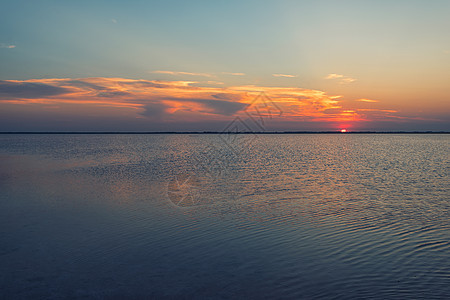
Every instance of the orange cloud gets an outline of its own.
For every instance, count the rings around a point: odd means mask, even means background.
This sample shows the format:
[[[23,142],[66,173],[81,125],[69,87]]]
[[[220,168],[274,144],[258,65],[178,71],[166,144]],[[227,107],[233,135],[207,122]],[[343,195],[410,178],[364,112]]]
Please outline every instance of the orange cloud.
[[[297,77],[297,75],[281,74],[272,74],[272,76],[276,77],[280,77],[293,78]]]
[[[178,71],[154,71],[151,73],[165,74],[177,76],[183,75],[194,76],[210,77],[214,77],[213,76],[212,74],[204,73],[183,72]]]
[[[356,81],[356,79],[348,77],[344,78],[343,77],[339,83],[342,84],[346,84],[351,83],[355,81]]]
[[[363,98],[355,100],[361,102],[376,103],[380,101],[376,100]]]
[[[353,82],[357,80],[354,78],[353,78],[339,74],[331,73],[326,76],[325,79],[331,80],[335,79],[339,79],[339,84],[348,84]]]
[[[249,85],[245,86],[217,87],[218,82],[209,82],[212,86],[194,86],[199,82],[193,81],[171,81],[139,80],[120,78],[58,78],[26,80],[22,81],[12,80],[0,81],[0,105],[41,105],[54,107],[60,105],[76,105],[81,112],[83,107],[91,114],[100,113],[107,108],[122,109],[132,118],[146,118],[150,120],[162,122],[183,122],[220,120],[225,121],[232,117],[251,118],[257,123],[263,119],[287,122],[355,122],[370,120],[371,116],[379,117],[383,115],[393,116],[394,111],[388,110],[370,110],[343,108],[340,101],[343,96],[335,95],[329,95],[324,91],[291,87],[273,87]],[[360,99],[357,101],[369,102],[368,99]]]
[[[343,75],[338,74],[330,73],[332,74],[328,74],[325,78],[326,79],[331,79],[342,78],[345,76]]]
[[[368,111],[383,112],[392,113],[396,113],[399,111],[394,110],[378,109],[358,109],[358,111]]]
[[[245,73],[241,73],[227,72],[222,72],[222,74],[236,76],[245,76]]]

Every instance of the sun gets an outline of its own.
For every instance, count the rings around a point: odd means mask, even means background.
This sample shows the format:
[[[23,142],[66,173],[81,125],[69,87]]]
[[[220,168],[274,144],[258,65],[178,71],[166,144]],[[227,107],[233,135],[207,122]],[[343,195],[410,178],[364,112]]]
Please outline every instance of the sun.
[[[340,130],[341,133],[346,133],[348,131],[345,129],[346,128]]]

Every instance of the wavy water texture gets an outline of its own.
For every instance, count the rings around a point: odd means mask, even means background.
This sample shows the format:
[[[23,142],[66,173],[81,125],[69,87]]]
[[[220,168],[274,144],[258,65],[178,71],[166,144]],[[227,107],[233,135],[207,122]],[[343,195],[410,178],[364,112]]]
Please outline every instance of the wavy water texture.
[[[63,135],[0,135],[0,291],[5,298],[23,299],[98,298],[146,298],[169,299],[177,298],[288,299],[386,299],[390,298],[441,299],[450,296],[450,234],[448,186],[449,135],[159,135]]]

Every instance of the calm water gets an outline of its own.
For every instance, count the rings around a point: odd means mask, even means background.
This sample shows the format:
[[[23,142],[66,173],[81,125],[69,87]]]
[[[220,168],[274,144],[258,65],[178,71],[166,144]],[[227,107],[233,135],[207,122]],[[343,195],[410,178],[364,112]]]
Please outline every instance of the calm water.
[[[70,298],[109,299],[176,299],[180,298],[277,299],[359,299],[441,299],[450,297],[450,238],[449,155],[450,135],[0,135],[0,299],[53,299]]]

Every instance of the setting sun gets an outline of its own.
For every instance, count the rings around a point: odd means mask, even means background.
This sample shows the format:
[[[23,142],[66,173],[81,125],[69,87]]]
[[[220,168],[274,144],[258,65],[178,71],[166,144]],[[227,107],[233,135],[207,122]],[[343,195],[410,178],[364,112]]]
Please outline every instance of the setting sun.
[[[345,129],[341,129],[340,132],[342,133],[346,133],[348,131]]]

